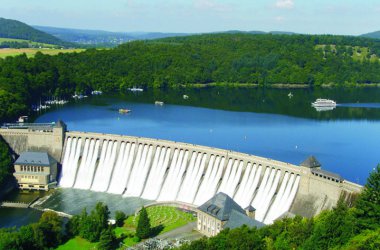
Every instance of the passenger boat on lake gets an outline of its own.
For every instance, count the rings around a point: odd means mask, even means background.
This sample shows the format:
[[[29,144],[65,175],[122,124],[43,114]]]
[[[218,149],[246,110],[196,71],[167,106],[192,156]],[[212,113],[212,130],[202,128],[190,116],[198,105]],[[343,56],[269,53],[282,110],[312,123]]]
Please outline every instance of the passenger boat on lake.
[[[312,106],[315,107],[336,107],[336,102],[332,100],[328,99],[317,99],[316,101],[312,103]]]

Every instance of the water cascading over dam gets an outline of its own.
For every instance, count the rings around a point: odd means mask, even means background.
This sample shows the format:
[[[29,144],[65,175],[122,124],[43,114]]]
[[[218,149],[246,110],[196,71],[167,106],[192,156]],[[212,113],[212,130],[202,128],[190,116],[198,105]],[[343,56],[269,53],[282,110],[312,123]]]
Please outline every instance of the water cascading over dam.
[[[163,141],[135,140],[121,139],[117,140],[101,138],[88,137],[84,134],[83,136],[67,136],[62,159],[62,171],[60,181],[61,187],[82,189],[119,194],[125,197],[140,197],[144,199],[160,201],[176,201],[199,206],[219,192],[223,192],[230,196],[243,208],[252,205],[256,210],[256,219],[268,224],[289,210],[298,191],[301,175],[298,173],[271,166],[242,157],[229,151],[204,147],[200,149],[193,145],[173,143]]]

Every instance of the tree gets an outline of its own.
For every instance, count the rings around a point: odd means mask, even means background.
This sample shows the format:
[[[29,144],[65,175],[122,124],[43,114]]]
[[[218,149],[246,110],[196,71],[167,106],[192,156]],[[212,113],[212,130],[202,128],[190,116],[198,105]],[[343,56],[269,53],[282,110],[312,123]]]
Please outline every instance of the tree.
[[[126,217],[125,213],[121,211],[116,211],[115,214],[115,222],[116,226],[119,226],[120,227],[124,225],[124,220],[125,222]]]
[[[4,184],[11,174],[12,170],[12,159],[9,150],[8,146],[4,140],[0,136],[0,187]]]
[[[151,227],[150,220],[149,218],[146,210],[145,207],[142,207],[140,214],[136,231],[136,236],[137,236],[141,239],[145,239],[149,237],[151,232]]]
[[[38,246],[42,248],[51,248],[55,247],[61,243],[63,238],[63,221],[61,217],[56,213],[51,211],[48,211],[43,213],[39,221],[34,228],[34,236]]]
[[[366,183],[362,192],[359,196],[356,206],[356,214],[357,222],[359,226],[359,230],[370,229],[374,230],[380,227],[380,163],[370,175]]]
[[[99,250],[110,250],[115,249],[116,241],[116,237],[114,232],[112,229],[112,227],[109,227],[109,228],[102,231],[99,242],[98,247]]]

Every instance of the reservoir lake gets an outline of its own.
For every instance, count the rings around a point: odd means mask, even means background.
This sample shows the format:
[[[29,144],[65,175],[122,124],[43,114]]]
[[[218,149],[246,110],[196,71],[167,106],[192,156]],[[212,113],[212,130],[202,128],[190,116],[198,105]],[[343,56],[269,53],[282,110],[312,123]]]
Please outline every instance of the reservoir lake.
[[[35,122],[52,122],[61,119],[67,124],[69,130],[128,135],[155,138],[196,144],[242,152],[286,162],[298,165],[310,155],[314,155],[321,163],[323,169],[334,172],[351,181],[364,184],[369,173],[380,161],[378,146],[380,141],[380,92],[378,88],[349,90],[340,89],[313,91],[308,89],[292,90],[264,89],[209,88],[160,92],[146,91],[142,93],[131,93],[115,96],[97,96],[77,101],[38,116]],[[320,97],[331,98],[339,104],[334,110],[317,112],[310,103]],[[121,114],[117,111],[122,107],[132,111],[127,114]],[[154,101],[164,101],[164,106],[154,105]],[[184,94],[188,95],[190,99],[183,99]],[[293,95],[290,99],[289,92]]]

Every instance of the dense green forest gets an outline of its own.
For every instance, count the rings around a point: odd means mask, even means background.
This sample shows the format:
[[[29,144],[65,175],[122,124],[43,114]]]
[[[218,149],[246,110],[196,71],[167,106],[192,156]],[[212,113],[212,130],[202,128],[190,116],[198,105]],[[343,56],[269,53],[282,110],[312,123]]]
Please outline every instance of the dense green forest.
[[[71,43],[65,42],[51,35],[36,29],[26,24],[19,21],[10,19],[0,18],[0,38],[9,38],[29,40],[35,42],[51,44],[63,46],[65,47],[74,45]]]
[[[312,250],[319,249],[323,250],[328,249],[343,249],[347,250],[352,249],[380,249],[380,165],[371,174],[367,181],[363,191],[353,206],[350,206],[341,199],[333,210],[329,211],[324,211],[316,217],[308,219],[297,216],[292,219],[287,218],[277,221],[272,225],[260,229],[244,227],[231,230],[227,229],[224,230],[216,236],[211,238],[203,238],[181,248],[183,250],[200,250],[207,249],[214,250],[237,249],[241,250],[264,249],[304,249],[308,249]]]
[[[270,86],[277,84],[288,86],[296,85],[309,86],[331,85],[338,86],[363,86],[373,83],[380,83],[380,41],[366,38],[337,36],[280,35],[224,34],[213,34],[184,37],[168,38],[150,41],[141,41],[126,43],[114,49],[106,50],[90,49],[82,53],[60,54],[56,56],[50,56],[37,53],[33,59],[25,56],[10,57],[0,60],[0,120],[10,119],[29,109],[30,105],[49,96],[69,97],[75,92],[87,92],[93,89],[100,89],[106,92],[125,91],[128,87],[135,86],[147,88],[174,88],[182,86],[200,86],[212,83],[232,83],[262,86]],[[365,56],[358,57],[365,52]]]
[[[0,137],[0,187],[1,189],[9,178],[10,178],[13,167],[12,160],[9,150],[9,148],[5,141],[4,141],[2,137]]]

